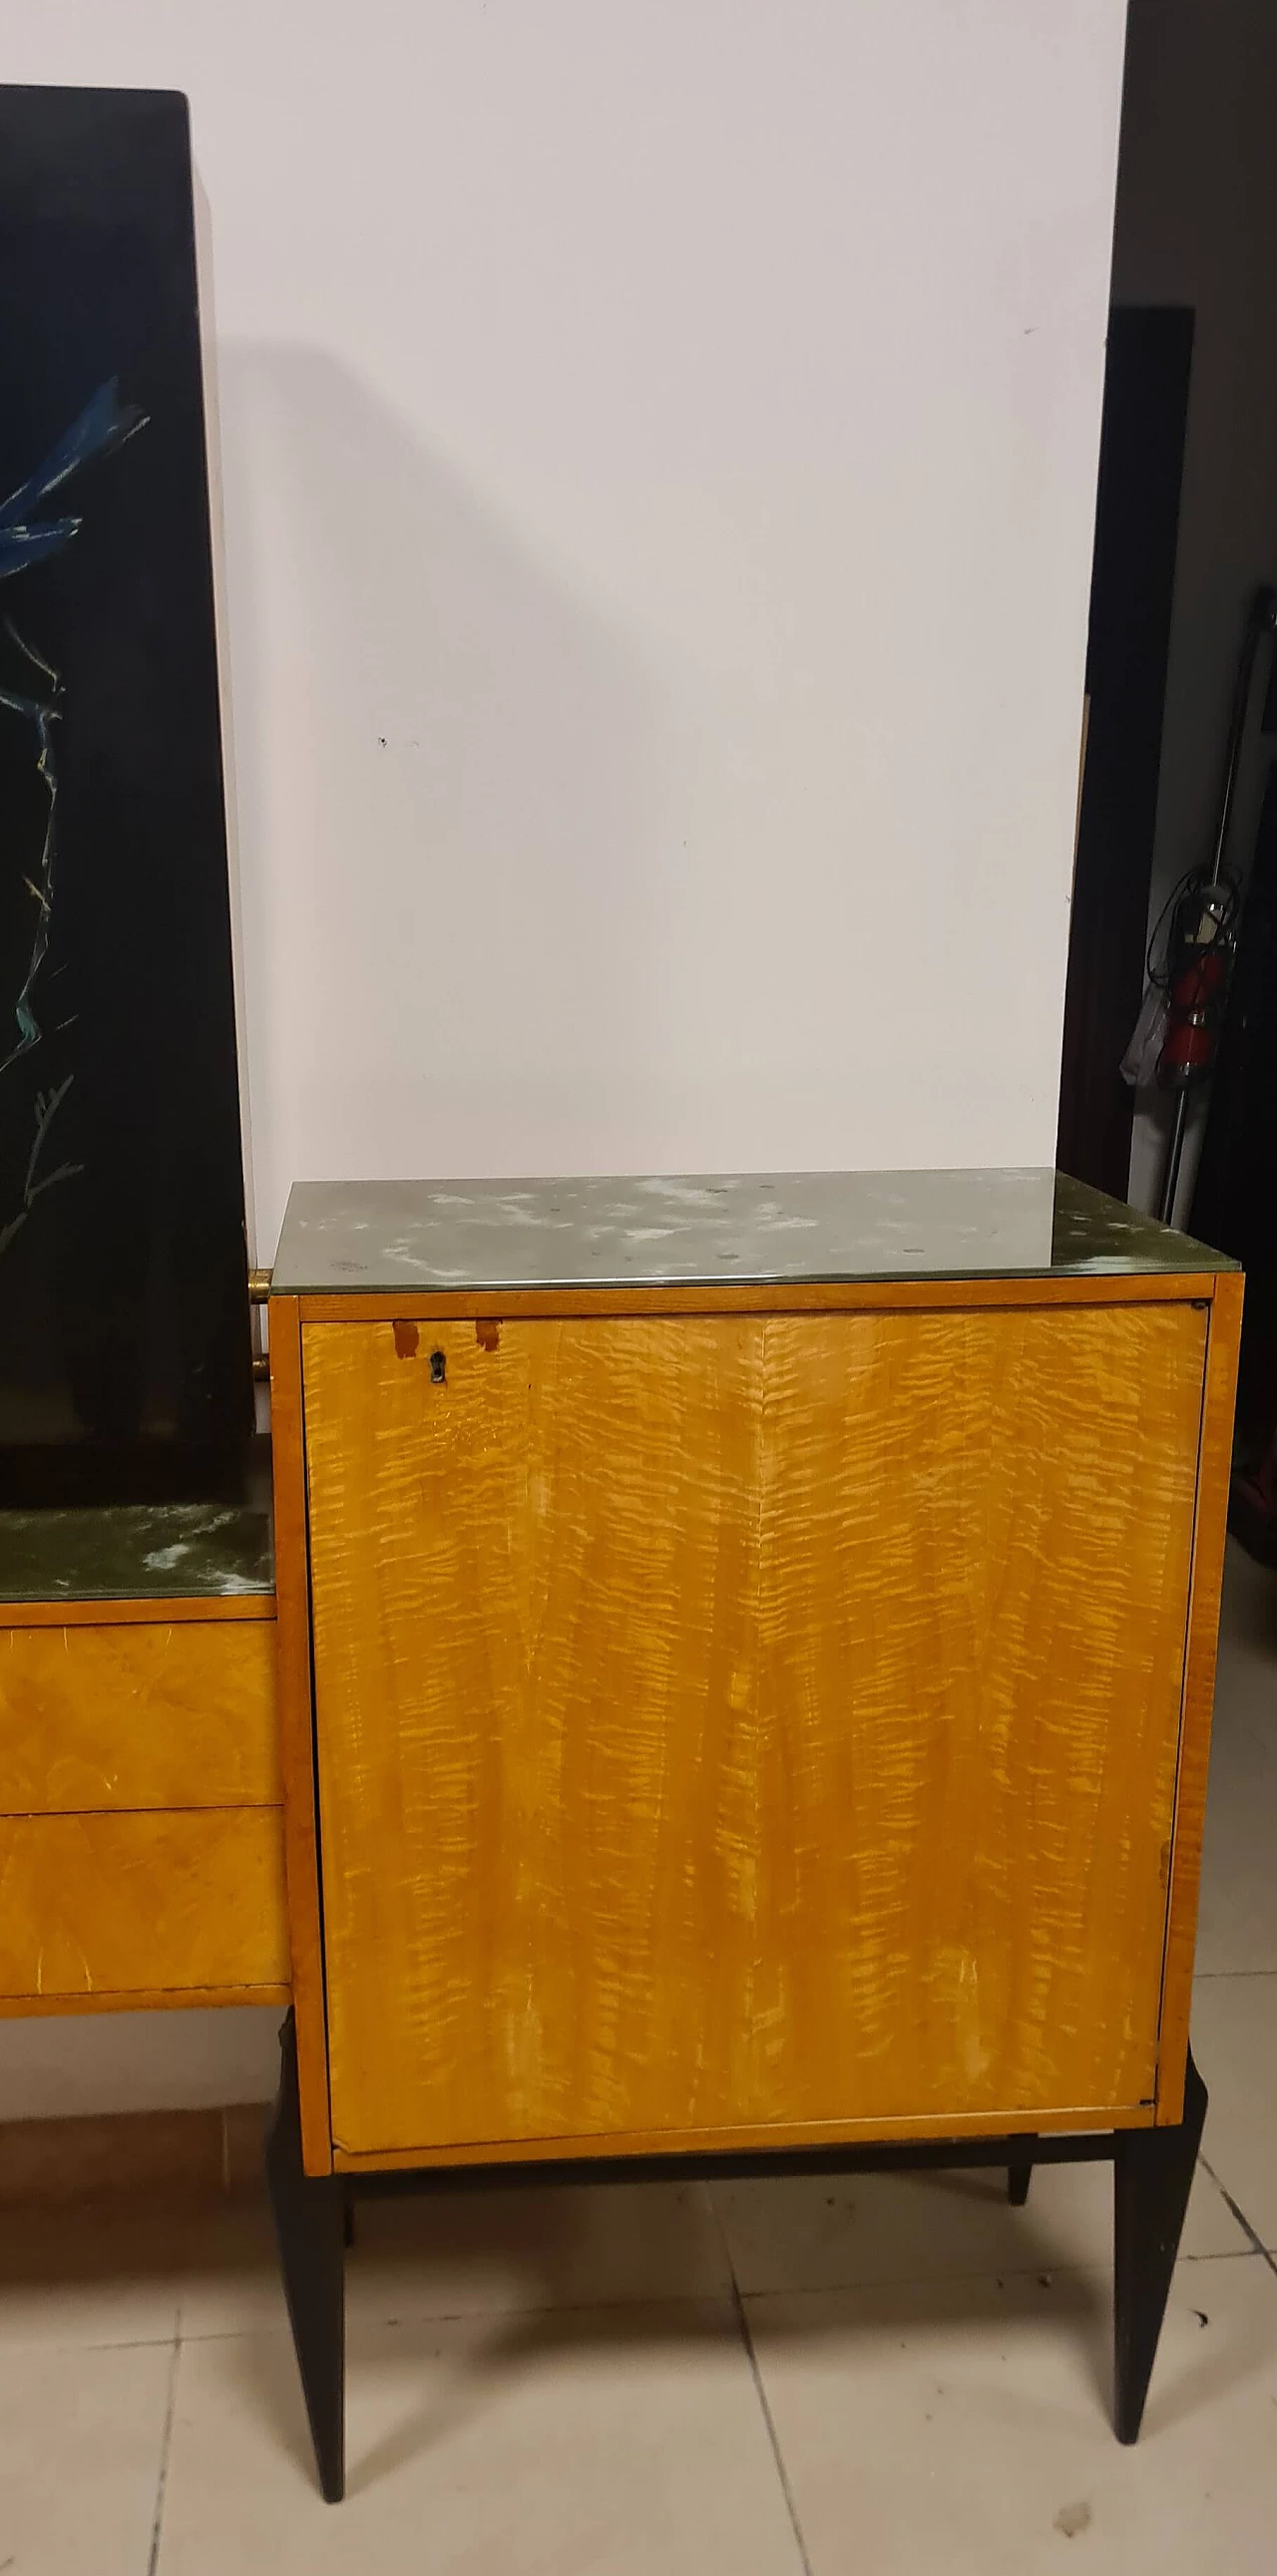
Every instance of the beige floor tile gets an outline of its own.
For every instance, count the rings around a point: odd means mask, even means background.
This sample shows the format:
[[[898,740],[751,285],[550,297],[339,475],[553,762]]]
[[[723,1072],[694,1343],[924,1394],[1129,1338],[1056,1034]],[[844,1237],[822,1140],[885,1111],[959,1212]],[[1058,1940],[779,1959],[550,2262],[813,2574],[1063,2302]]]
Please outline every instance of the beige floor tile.
[[[727,2295],[732,2283],[722,2238],[704,2187],[670,2184],[518,2188],[359,2201],[346,2274],[348,2315],[371,2322]],[[283,2327],[285,2314],[271,2227],[266,2210],[245,2209],[208,2217],[193,2237],[182,2289],[181,2328],[184,2339]]]
[[[1198,1973],[1277,1970],[1277,1872],[1273,1865],[1277,1831],[1277,1574],[1256,1565],[1234,1544],[1229,1547],[1222,1613],[1211,1765],[1206,1819],[1197,1957]]]
[[[359,2202],[356,2219],[357,2239],[347,2275],[350,2312],[373,2320],[727,2296],[732,2275],[706,2187],[670,2182],[533,2187]]]
[[[272,2576],[348,2576],[356,2570],[394,2576],[613,2576],[800,2575],[800,2561],[750,2365],[729,2306],[702,2305],[355,2327],[350,2338],[348,2385],[349,2494],[343,2506],[325,2507],[316,2491],[291,2350],[282,2335],[209,2340],[182,2347],[164,2516],[161,2576],[224,2576],[227,2569],[270,2569]]]
[[[1067,2267],[1112,2265],[1113,2169],[1107,2164],[1036,2167],[1025,2207],[1009,2206],[1003,2169],[816,2179],[802,2176],[714,2187],[738,2283],[746,2292],[814,2289],[985,2273],[1037,2273]],[[1191,2256],[1242,2254],[1250,2243],[1207,2174],[1198,2169],[1181,2250]]]
[[[0,2221],[0,2356],[21,2350],[171,2342],[175,2333],[189,2221],[153,2220],[101,2206],[97,2209],[10,2211]]]
[[[172,2346],[152,2345],[109,2351],[0,2349],[0,2570],[14,2570],[14,2576],[143,2576],[149,2562],[173,2359]]]
[[[1175,2280],[1140,2444],[1123,2450],[1107,2423],[1110,2323],[1108,2283],[1097,2275],[1061,2274],[1049,2292],[1031,2277],[890,2287],[747,2301],[747,2315],[813,2576],[1040,2576],[1067,2564],[1070,2541],[1087,2576],[1198,2576],[1203,2565],[1228,2569],[1228,2576],[1272,2576],[1277,2485],[1277,2279],[1260,2255],[1183,2265]]]
[[[180,2330],[183,2340],[256,2331],[287,2331],[287,2316],[271,2219],[266,2205],[249,2203],[204,2213],[187,2233],[180,2278]]]
[[[1203,2150],[1209,2165],[1268,2246],[1277,2248],[1277,1974],[1199,1978],[1193,2002],[1193,2048],[1210,2096]]]

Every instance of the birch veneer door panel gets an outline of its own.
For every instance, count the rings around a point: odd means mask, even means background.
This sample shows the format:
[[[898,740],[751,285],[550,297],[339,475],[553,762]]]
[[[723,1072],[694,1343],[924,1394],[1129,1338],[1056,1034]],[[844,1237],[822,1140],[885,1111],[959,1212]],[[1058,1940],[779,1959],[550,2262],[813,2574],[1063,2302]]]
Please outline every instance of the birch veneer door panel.
[[[1207,1317],[1190,1303],[893,1313],[310,1324],[303,1329],[318,1757],[333,2138],[344,2152],[377,2156],[467,2145],[798,2129],[1076,2111],[1130,2115],[1153,2096]]]

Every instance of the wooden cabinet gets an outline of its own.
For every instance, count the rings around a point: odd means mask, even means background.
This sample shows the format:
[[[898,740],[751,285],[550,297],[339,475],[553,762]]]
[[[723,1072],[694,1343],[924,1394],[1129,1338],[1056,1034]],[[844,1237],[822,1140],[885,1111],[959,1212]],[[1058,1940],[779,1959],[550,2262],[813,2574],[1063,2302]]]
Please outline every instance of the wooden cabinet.
[[[596,1277],[583,1225],[556,1277],[527,1258],[529,1229],[559,1255],[548,1194],[642,1186],[546,1184],[508,1193],[498,1237],[477,1253],[464,1234],[483,1192],[396,1205],[391,1250],[340,1224],[281,1254],[272,1309],[292,1912],[308,2169],[1152,2124],[1180,2119],[1239,1285],[1197,1248],[1061,1184],[1038,1260],[918,1269],[831,1257],[829,1233],[855,1225],[834,1183],[776,1185],[757,1274],[678,1271],[678,1213],[635,1277]],[[1084,1255],[1060,1256],[1060,1234],[1091,1227]],[[825,1189],[823,1217],[805,1215],[801,1188]],[[615,1271],[624,1226],[599,1224]]]
[[[0,2016],[212,2003],[288,2002],[289,1989],[270,1525],[264,1499],[252,1505],[123,1506],[0,1514]]]

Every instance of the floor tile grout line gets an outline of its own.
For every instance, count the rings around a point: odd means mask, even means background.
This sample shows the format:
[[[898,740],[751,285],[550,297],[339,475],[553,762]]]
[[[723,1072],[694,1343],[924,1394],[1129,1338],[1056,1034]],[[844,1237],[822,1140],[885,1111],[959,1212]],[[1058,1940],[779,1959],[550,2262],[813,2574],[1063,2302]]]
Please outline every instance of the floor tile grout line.
[[[726,2263],[731,2287],[731,2305],[748,2363],[799,2556],[803,2576],[813,2576],[812,2565],[788,2471],[783,2457],[773,2413],[766,2392],[725,2226],[712,2187],[703,2185]]]
[[[147,2576],[158,2576],[164,2508],[175,2411],[177,2379],[181,2350],[181,2307],[176,2313],[169,2368],[165,2416],[162,2436],[159,2471],[147,2569]]]
[[[0,2351],[12,2354],[46,2352],[65,2354],[100,2354],[121,2351],[146,2351],[170,2347],[174,2339],[173,2333],[134,2337],[109,2336],[99,2341],[71,2338],[65,2341],[61,2337],[26,2339],[20,2334],[10,2340],[0,2327]]]
[[[765,2388],[743,2298],[733,2273],[733,2308],[754,2384],[800,2559],[803,2576],[813,2576],[812,2566],[789,2475],[783,2456],[773,2415]]]
[[[1247,1967],[1241,1968],[1212,1970],[1196,1968],[1194,1974],[1194,1983],[1216,1981],[1232,1978],[1277,1977],[1277,1967]]]
[[[1204,2156],[1200,2156],[1199,2161],[1220,2193],[1233,2217],[1249,2239],[1252,2252],[1259,2254],[1272,2271],[1277,2275],[1277,2260],[1224,2184],[1219,2175]]]

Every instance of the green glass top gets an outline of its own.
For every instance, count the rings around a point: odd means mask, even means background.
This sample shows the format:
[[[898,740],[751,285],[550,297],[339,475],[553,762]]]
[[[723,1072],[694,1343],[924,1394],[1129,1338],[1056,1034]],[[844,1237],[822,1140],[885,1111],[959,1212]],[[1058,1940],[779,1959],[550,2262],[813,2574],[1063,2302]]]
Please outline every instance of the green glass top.
[[[192,1502],[98,1506],[62,1506],[0,1511],[0,1602],[169,1599],[272,1593],[275,1584],[269,1490],[265,1488],[235,1503]]]
[[[1045,1169],[988,1169],[935,1172],[533,1180],[298,1183],[291,1193],[271,1285],[277,1294],[631,1286],[732,1281],[748,1283],[1209,1272],[1236,1264],[1097,1191]]]

